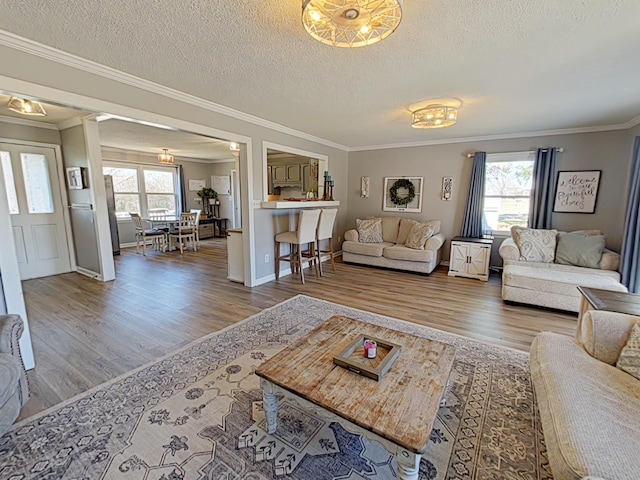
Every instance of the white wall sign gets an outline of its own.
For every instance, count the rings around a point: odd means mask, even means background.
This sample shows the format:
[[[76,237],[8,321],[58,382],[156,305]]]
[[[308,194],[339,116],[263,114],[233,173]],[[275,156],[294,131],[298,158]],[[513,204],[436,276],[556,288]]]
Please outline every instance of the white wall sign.
[[[188,184],[189,182],[189,191],[199,191],[206,186],[204,178],[203,180],[197,180],[189,179]]]
[[[558,171],[558,175],[553,212],[559,212],[584,213],[594,213],[597,199],[601,170],[595,170],[591,171]]]

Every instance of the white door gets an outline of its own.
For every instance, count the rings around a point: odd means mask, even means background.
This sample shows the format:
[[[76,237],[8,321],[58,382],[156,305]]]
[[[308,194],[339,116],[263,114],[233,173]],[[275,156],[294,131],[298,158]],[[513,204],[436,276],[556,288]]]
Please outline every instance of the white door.
[[[64,220],[62,199],[54,149],[0,143],[0,158],[3,177],[2,181],[8,200],[17,257],[22,280],[64,273],[71,271],[71,266],[67,234]]]

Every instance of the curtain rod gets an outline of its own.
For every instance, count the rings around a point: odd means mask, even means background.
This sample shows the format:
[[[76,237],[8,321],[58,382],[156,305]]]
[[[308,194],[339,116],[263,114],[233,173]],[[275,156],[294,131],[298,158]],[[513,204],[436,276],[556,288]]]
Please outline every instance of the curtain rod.
[[[560,148],[556,148],[556,151],[560,153],[564,152],[564,148],[562,147],[558,147]],[[474,156],[474,154],[472,152],[471,154],[467,154],[467,158],[473,158]],[[525,152],[501,152],[504,153],[529,153],[529,151]],[[542,149],[543,152],[547,152],[549,150],[547,149]]]

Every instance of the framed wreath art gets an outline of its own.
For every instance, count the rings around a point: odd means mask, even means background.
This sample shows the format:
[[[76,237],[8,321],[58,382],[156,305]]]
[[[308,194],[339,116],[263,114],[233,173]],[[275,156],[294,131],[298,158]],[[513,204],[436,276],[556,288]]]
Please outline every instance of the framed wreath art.
[[[383,211],[408,212],[421,212],[423,177],[385,177]]]

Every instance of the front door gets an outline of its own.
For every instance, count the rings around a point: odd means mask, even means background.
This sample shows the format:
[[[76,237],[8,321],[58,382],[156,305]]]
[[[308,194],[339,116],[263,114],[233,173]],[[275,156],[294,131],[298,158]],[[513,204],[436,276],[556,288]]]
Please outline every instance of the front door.
[[[2,176],[1,180],[7,195],[20,274],[22,280],[64,273],[71,271],[69,248],[64,219],[62,199],[54,149],[0,143],[0,157]]]

